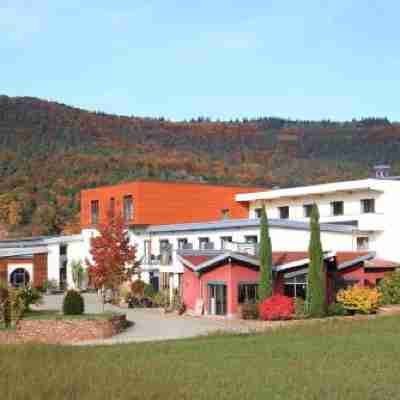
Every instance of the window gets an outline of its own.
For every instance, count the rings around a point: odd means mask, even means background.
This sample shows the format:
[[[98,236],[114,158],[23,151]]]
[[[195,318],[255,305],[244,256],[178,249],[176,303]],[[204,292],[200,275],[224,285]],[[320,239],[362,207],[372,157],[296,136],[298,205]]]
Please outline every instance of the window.
[[[109,214],[110,218],[114,218],[115,216],[115,199],[113,198],[111,198],[110,201]]]
[[[281,206],[283,207],[278,207],[279,217],[281,219],[288,219],[289,217],[289,206]]]
[[[30,276],[27,270],[23,268],[16,268],[11,274],[10,278],[10,282],[13,287],[22,287],[26,286],[29,282],[30,280]]]
[[[61,256],[66,255],[67,255],[67,245],[60,245],[59,249],[59,253]]]
[[[261,208],[258,208],[254,209],[254,212],[255,218],[261,218],[261,214],[262,210]]]
[[[151,262],[151,241],[149,240],[144,240],[144,263],[146,264],[150,264]]]
[[[91,203],[91,224],[95,225],[98,224],[99,220],[99,201],[97,200],[92,200]]]
[[[199,248],[200,250],[209,249],[210,247],[210,241],[208,237],[203,237],[199,238]]]
[[[369,248],[369,237],[357,237],[357,250],[368,250]]]
[[[306,291],[307,281],[306,276],[307,275],[303,274],[302,275],[298,275],[290,278],[286,278],[284,284],[284,295],[290,297],[300,297],[304,299],[305,299],[306,295]]]
[[[127,195],[129,196],[124,196],[123,203],[124,207],[123,208],[124,221],[127,222],[129,222],[133,220],[133,199],[131,195]]]
[[[245,236],[245,242],[247,243],[251,243],[256,244],[258,241],[258,239],[256,235],[247,235],[249,236]]]
[[[331,202],[331,214],[334,216],[339,216],[344,214],[344,205],[343,201],[335,201]]]
[[[371,198],[369,199],[362,199],[361,202],[361,209],[362,213],[374,213],[375,211],[375,199]]]
[[[305,204],[303,205],[303,209],[304,217],[306,218],[310,218],[313,206],[312,204]]]
[[[222,219],[229,219],[229,209],[222,209],[221,211],[222,215]]]
[[[232,236],[225,236],[220,238],[221,240],[221,249],[229,249],[229,243],[233,242],[232,241]]]
[[[182,250],[183,249],[187,248],[188,243],[188,239],[186,238],[178,238],[178,249]]]
[[[254,304],[257,302],[257,298],[258,284],[256,283],[239,283],[238,288],[238,303],[241,304],[250,303]]]

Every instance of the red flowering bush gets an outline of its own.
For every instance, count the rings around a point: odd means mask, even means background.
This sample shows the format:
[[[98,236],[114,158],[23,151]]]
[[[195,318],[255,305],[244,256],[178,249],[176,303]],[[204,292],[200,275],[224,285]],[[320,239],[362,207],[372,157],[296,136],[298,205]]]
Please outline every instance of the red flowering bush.
[[[287,320],[292,319],[295,309],[293,299],[289,297],[281,295],[273,295],[262,302],[259,306],[259,313],[260,319],[265,320]]]

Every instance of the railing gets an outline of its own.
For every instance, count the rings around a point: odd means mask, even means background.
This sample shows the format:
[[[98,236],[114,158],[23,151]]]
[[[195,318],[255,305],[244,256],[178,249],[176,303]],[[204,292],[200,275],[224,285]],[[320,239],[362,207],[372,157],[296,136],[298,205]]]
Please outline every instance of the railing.
[[[172,253],[172,251],[160,251],[162,252],[158,255],[151,255],[144,258],[142,262],[143,265],[171,265],[173,260]]]
[[[258,255],[259,253],[259,244],[257,243],[235,242],[225,242],[223,245],[223,250],[229,250],[234,252],[250,254],[251,255]]]

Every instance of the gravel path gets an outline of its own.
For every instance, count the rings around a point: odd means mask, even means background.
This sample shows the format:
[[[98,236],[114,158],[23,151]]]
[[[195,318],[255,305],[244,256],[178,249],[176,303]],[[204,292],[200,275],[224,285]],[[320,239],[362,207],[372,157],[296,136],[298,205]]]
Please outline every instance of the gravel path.
[[[202,317],[180,316],[173,314],[164,314],[160,309],[122,309],[114,306],[106,305],[106,311],[109,310],[127,313],[127,319],[134,324],[121,333],[111,338],[79,343],[84,345],[89,344],[112,344],[149,341],[155,341],[186,338],[199,336],[217,332],[244,332],[249,331],[247,327],[234,320],[211,319]],[[100,313],[102,310],[102,306],[96,294],[84,294],[85,302],[85,312],[90,313]],[[61,309],[63,296],[59,295],[44,296],[44,304],[39,308],[46,309]]]

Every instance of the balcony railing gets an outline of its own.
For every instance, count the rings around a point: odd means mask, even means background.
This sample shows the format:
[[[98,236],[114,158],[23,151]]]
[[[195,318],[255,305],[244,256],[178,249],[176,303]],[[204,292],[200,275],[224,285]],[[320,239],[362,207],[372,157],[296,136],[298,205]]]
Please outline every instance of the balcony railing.
[[[172,251],[163,251],[158,255],[150,255],[144,258],[142,262],[143,265],[171,265],[173,260],[173,258]]]

